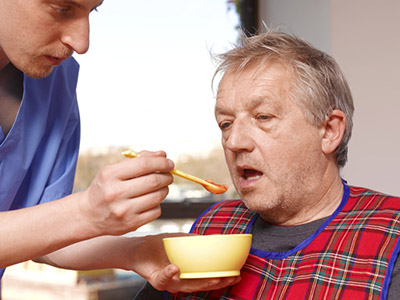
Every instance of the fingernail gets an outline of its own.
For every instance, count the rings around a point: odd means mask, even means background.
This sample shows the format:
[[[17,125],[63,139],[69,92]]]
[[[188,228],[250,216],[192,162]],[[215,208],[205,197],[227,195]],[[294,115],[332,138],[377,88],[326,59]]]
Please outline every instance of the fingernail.
[[[168,163],[170,168],[173,169],[175,166],[174,162],[172,160],[168,159]]]
[[[179,273],[179,269],[174,265],[170,265],[168,268],[169,275],[171,276],[175,275],[178,271]]]
[[[211,286],[216,285],[220,283],[220,279],[214,279],[210,281],[209,285]]]

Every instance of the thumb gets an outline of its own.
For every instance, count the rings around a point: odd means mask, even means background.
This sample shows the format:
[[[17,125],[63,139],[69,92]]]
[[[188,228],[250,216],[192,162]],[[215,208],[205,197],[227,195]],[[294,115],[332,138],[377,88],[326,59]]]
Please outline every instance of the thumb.
[[[155,279],[155,284],[158,286],[153,286],[157,289],[162,290],[167,290],[171,292],[176,292],[168,289],[168,285],[170,284],[173,279],[173,277],[179,274],[179,269],[176,265],[170,264],[158,273]]]

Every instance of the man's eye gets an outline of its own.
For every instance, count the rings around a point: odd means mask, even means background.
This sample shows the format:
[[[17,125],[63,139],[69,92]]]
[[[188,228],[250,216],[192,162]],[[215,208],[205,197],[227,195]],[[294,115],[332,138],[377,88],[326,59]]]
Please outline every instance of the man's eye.
[[[231,123],[229,122],[221,122],[219,125],[220,129],[223,130],[228,129],[230,127]]]
[[[272,117],[272,116],[264,114],[260,114],[256,116],[256,118],[257,120],[266,121],[271,119]]]

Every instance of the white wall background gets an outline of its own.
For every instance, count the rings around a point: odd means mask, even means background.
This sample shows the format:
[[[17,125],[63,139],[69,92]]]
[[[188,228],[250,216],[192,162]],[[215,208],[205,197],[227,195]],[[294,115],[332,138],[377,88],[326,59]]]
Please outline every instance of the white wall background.
[[[391,194],[400,195],[400,129],[398,117],[400,110],[400,0],[387,0],[383,1],[369,0],[260,0],[260,10],[261,18],[267,25],[272,26],[280,25],[286,30],[302,37],[318,48],[331,54],[338,62],[346,76],[352,91],[356,109],[354,119],[353,136],[349,146],[349,162],[343,170],[342,175],[350,184],[364,186]]]

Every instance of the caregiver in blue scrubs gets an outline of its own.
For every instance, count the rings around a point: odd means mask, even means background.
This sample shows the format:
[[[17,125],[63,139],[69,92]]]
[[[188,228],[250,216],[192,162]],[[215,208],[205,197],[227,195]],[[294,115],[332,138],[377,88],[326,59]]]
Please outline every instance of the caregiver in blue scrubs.
[[[158,290],[189,291],[219,288],[235,282],[237,278],[223,279],[180,280],[177,275],[179,271],[176,266],[169,264],[162,247],[161,236],[128,238],[121,236],[155,219],[160,216],[160,203],[168,193],[168,186],[173,180],[169,172],[174,168],[173,162],[166,158],[166,153],[144,151],[138,159],[127,159],[102,169],[87,190],[71,195],[79,148],[80,134],[80,124],[76,93],[79,65],[71,56],[75,52],[82,55],[89,49],[89,14],[102,4],[102,0],[0,0],[0,271],[2,277],[5,267],[31,259],[59,267],[83,270],[105,268],[119,268],[138,272]]]

